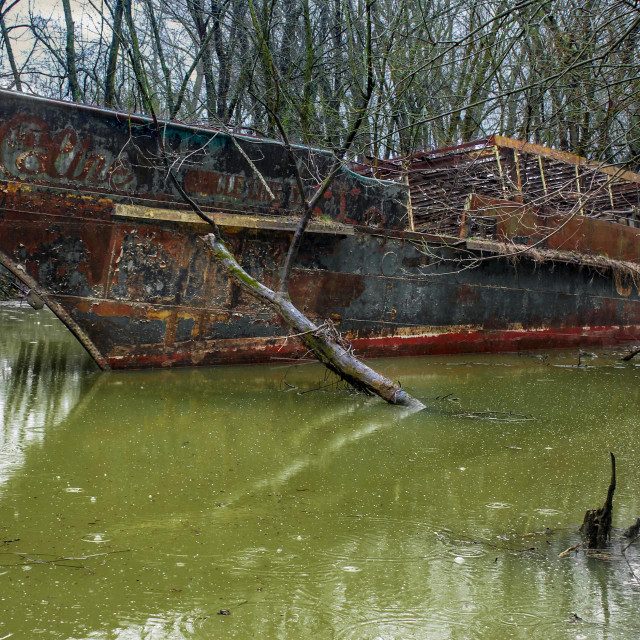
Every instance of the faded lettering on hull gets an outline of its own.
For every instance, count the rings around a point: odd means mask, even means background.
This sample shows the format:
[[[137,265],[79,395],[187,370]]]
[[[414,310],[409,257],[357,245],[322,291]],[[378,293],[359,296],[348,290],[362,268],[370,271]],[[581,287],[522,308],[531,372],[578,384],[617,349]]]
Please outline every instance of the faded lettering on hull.
[[[136,180],[125,150],[116,155],[112,151],[104,149],[100,153],[94,149],[91,136],[81,138],[73,128],[68,127],[56,132],[51,131],[46,122],[35,116],[19,114],[0,128],[0,165],[8,176],[33,179],[101,187],[119,192],[135,190]]]

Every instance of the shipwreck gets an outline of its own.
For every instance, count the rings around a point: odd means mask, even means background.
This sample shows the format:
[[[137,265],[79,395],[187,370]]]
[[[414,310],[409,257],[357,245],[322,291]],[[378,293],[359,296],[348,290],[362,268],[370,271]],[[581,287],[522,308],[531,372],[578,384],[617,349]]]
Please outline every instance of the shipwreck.
[[[297,259],[290,286],[293,303],[315,321],[330,319],[363,357],[616,345],[640,340],[640,175],[536,145],[497,136],[455,147],[422,152],[406,158],[345,166],[323,197]],[[301,356],[305,349],[294,340],[282,340],[288,331],[274,314],[245,293],[219,269],[199,239],[208,228],[183,202],[160,163],[152,123],[146,117],[4,91],[0,91],[0,264],[61,319],[103,369],[248,363]],[[174,170],[190,197],[215,219],[239,261],[255,278],[271,285],[294,232],[301,198],[288,153],[278,141],[167,122],[164,131]],[[296,155],[304,170],[305,189],[314,190],[332,158],[320,150],[296,147]]]

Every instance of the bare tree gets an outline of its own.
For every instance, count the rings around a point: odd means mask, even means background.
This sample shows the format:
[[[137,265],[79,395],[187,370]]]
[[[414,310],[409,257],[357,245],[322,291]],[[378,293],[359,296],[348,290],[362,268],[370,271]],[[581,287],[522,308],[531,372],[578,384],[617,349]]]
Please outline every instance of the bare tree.
[[[7,61],[10,68],[13,79],[13,85],[18,91],[22,91],[22,84],[18,67],[16,61],[10,37],[10,29],[6,26],[5,15],[21,1],[15,0],[9,3],[5,0],[0,0],[0,34],[2,38],[2,42],[7,56]]]

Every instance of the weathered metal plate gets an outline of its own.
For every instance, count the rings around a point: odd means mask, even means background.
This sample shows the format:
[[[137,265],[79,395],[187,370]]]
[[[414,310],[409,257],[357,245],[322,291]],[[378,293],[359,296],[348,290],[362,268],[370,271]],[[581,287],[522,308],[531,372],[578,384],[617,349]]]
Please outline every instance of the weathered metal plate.
[[[522,244],[535,245],[536,247],[595,256],[602,256],[617,260],[640,264],[640,229],[612,223],[589,216],[558,214],[515,202],[496,199],[485,196],[472,195],[464,215],[470,217],[477,216],[495,219],[494,235],[497,239],[507,240]],[[465,236],[469,231],[470,220],[466,219],[462,223],[466,227]]]

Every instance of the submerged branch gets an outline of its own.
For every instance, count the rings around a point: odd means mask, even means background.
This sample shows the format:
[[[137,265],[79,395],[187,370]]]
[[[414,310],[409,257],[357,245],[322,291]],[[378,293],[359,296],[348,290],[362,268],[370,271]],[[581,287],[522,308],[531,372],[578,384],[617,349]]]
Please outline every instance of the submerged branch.
[[[582,542],[575,544],[566,549],[558,555],[559,558],[567,555],[572,551],[576,550],[584,544],[585,543]]]
[[[491,411],[482,411],[480,412],[466,412],[455,414],[458,417],[462,417],[472,419],[479,419],[503,422],[513,422],[532,421],[536,418],[528,414],[520,414],[511,412]]]

